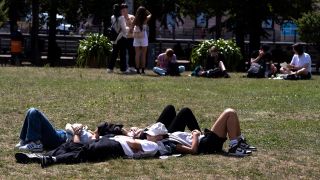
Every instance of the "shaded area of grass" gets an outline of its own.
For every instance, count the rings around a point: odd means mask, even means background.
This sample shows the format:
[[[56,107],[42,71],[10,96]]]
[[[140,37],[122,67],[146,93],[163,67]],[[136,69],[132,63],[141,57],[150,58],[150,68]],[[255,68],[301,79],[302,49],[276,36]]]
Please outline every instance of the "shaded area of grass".
[[[43,177],[52,178],[101,178],[116,179],[120,177],[148,179],[150,178],[171,179],[253,178],[266,179],[274,178],[307,179],[320,177],[320,142],[318,138],[320,133],[319,108],[320,97],[319,88],[319,77],[315,75],[312,81],[284,81],[264,79],[251,79],[241,78],[241,74],[232,74],[232,79],[211,79],[186,77],[127,76],[116,74],[106,74],[104,70],[90,69],[38,68],[11,68],[0,68],[0,146],[0,179],[10,176],[17,178],[39,178]],[[136,160],[117,159],[95,164],[86,163],[75,165],[59,165],[43,170],[37,164],[27,165],[15,164],[13,155],[15,151],[13,147],[17,142],[25,111],[30,107],[36,107],[43,110],[56,127],[63,128],[67,122],[77,122],[86,124],[92,129],[102,120],[122,123],[126,126],[145,126],[154,122],[166,104],[173,104],[179,109],[186,106],[191,107],[203,128],[210,127],[219,114],[228,106],[238,111],[243,132],[252,144],[256,145],[259,150],[253,156],[245,158],[231,158],[218,155],[188,156],[163,160],[156,159]]]

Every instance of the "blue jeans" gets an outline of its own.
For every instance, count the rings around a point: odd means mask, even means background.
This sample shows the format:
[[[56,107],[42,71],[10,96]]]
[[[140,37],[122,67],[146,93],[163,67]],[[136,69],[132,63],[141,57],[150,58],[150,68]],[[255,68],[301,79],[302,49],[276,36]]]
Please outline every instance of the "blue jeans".
[[[32,141],[34,142],[40,140],[43,145],[46,149],[50,149],[55,148],[62,144],[62,143],[66,142],[66,132],[63,130],[56,130],[51,124],[48,119],[43,113],[38,110],[34,108],[30,108],[27,112],[22,129],[20,135],[20,139],[26,142],[30,142]]]
[[[159,67],[154,67],[153,70],[153,72],[161,76],[165,76],[167,72],[168,71]],[[178,66],[178,69],[179,73],[183,73],[185,71],[185,67],[183,66]]]

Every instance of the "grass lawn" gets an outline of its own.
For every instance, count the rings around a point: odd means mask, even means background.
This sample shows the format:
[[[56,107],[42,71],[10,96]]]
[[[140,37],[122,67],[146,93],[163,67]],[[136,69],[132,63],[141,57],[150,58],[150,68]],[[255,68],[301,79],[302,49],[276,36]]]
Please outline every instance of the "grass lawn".
[[[148,71],[146,76],[133,75],[107,74],[105,70],[95,69],[51,68],[7,67],[0,67],[0,145],[0,179],[38,179],[43,178],[96,179],[100,178],[115,179],[133,178],[144,179],[312,179],[320,179],[320,90],[320,76],[313,76],[313,80],[301,81],[291,81],[260,79],[250,79],[242,78],[242,73],[231,73],[231,79],[212,79],[189,77],[185,74],[181,77],[157,77]],[[236,109],[239,114],[243,134],[247,137],[250,143],[258,147],[258,151],[253,153],[251,157],[239,158],[227,157],[219,155],[205,155],[195,156],[189,155],[177,158],[170,158],[165,160],[155,159],[132,160],[126,159],[119,159],[98,163],[87,163],[72,165],[55,165],[42,170],[39,164],[22,165],[16,163],[14,157],[14,145],[18,142],[18,138],[26,110],[30,107],[36,107],[43,111],[57,128],[63,128],[67,122],[76,122],[87,124],[91,130],[100,122],[104,120],[123,123],[126,127],[133,126],[143,127],[154,122],[162,110],[168,104],[173,104],[179,109],[186,106],[190,107],[194,112],[200,123],[202,128],[210,127],[221,112],[228,107]]]

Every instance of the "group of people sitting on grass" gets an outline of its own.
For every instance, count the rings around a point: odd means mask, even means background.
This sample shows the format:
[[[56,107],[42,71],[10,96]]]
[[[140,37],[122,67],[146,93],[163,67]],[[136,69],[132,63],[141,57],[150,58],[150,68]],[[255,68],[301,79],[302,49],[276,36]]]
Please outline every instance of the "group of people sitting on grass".
[[[248,73],[247,77],[259,78],[268,77],[275,77],[277,73],[281,74],[285,79],[311,79],[311,58],[309,54],[304,52],[303,45],[299,43],[295,43],[292,47],[294,54],[290,63],[291,64],[283,63],[280,64],[281,68],[279,70],[272,61],[272,56],[267,45],[262,45],[259,51],[258,50],[258,55],[253,55],[250,60],[251,64]]]
[[[311,79],[311,59],[310,55],[304,52],[302,44],[298,43],[292,46],[294,54],[290,63],[290,64],[285,63],[281,63],[281,67],[279,70],[273,63],[271,54],[267,45],[262,45],[258,52],[253,54],[250,60],[250,67],[247,73],[246,77],[253,78],[274,77],[278,74],[281,74],[284,79]],[[191,76],[202,77],[217,78],[221,77],[230,78],[230,77],[224,64],[224,57],[217,47],[213,46],[208,51],[207,57],[202,64],[198,66],[192,71]],[[163,53],[158,56],[157,61],[157,65],[153,68],[153,72],[161,76],[170,75],[178,75],[185,71],[185,67],[177,64],[176,56],[173,50],[169,48]]]
[[[241,157],[251,155],[256,149],[256,147],[249,145],[241,133],[239,120],[236,111],[229,108],[222,112],[211,128],[202,131],[191,109],[187,108],[183,108],[177,113],[174,106],[168,105],[164,109],[155,124],[143,129],[137,127],[125,128],[120,124],[113,124],[105,122],[99,124],[94,131],[87,130],[87,127],[81,124],[67,124],[65,130],[61,130],[55,129],[46,116],[41,112],[34,108],[28,109],[20,134],[20,141],[15,147],[21,151],[29,151],[29,153],[19,152],[14,155],[18,163],[40,163],[42,168],[55,164],[71,164],[85,162],[99,162],[107,160],[111,158],[117,158],[121,157],[126,158],[163,157],[178,154],[211,154],[215,153]],[[228,151],[224,151],[223,145],[228,136],[230,141]],[[186,126],[190,131],[185,132]],[[45,153],[38,153],[45,151]]]

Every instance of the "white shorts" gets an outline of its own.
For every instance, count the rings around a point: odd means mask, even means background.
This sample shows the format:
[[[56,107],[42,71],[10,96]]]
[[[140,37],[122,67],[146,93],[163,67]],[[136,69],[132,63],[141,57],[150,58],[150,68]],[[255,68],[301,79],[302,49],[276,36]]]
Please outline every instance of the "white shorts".
[[[148,37],[146,31],[144,33],[144,38],[134,38],[133,45],[135,47],[147,47],[148,45]]]

